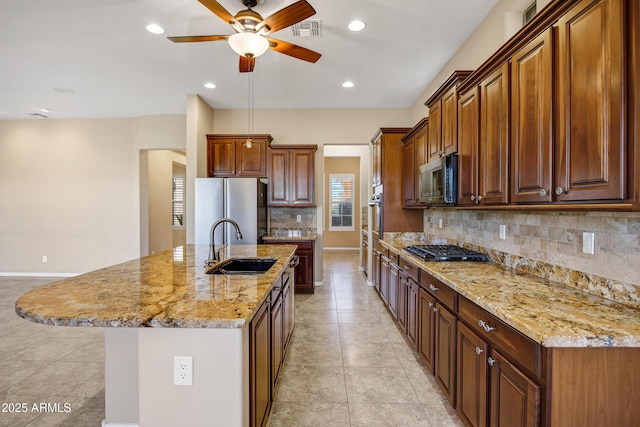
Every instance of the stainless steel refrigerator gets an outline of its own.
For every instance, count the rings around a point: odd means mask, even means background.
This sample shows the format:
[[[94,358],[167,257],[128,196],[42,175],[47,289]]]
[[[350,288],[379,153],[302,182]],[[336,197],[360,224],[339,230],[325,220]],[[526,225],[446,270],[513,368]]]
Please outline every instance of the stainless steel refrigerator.
[[[216,228],[215,243],[240,244],[262,244],[262,238],[267,232],[267,178],[196,178],[195,183],[195,244],[209,244],[211,227],[218,220],[222,218],[229,218],[237,222],[243,235],[242,241],[237,239],[232,225],[228,223],[222,223]]]

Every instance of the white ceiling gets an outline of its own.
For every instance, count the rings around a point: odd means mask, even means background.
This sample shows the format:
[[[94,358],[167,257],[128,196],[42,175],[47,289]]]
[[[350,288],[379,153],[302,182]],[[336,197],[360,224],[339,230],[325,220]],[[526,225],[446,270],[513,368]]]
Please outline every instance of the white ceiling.
[[[248,74],[238,72],[238,57],[225,42],[177,44],[167,40],[166,36],[232,34],[232,28],[195,0],[0,0],[0,120],[24,119],[40,108],[50,109],[45,115],[55,118],[131,117],[154,114],[185,114],[187,94],[200,94],[213,108],[247,108]],[[324,55],[317,63],[312,64],[272,51],[256,59],[254,76],[255,108],[408,108],[491,9],[498,0],[308,0],[318,12],[312,18],[322,20],[322,38],[296,38],[286,29],[273,33],[273,37],[301,45]],[[291,0],[265,0],[254,9],[265,17],[295,1]],[[347,31],[347,23],[356,18],[367,22],[367,28],[358,34]],[[244,8],[240,0],[218,0],[232,15]],[[165,35],[153,35],[144,29],[152,21],[166,29]],[[344,80],[352,80],[356,85],[349,90],[340,86]],[[205,82],[216,83],[216,89],[203,88]]]

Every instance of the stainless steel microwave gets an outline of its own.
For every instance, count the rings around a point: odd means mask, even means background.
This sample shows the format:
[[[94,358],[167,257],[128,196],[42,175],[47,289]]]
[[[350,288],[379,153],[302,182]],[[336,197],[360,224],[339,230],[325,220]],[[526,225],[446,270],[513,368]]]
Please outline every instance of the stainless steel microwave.
[[[419,167],[419,186],[420,192],[419,197],[419,201],[432,206],[440,206],[453,205],[457,203],[458,165],[458,159],[456,154],[451,154],[431,161]]]

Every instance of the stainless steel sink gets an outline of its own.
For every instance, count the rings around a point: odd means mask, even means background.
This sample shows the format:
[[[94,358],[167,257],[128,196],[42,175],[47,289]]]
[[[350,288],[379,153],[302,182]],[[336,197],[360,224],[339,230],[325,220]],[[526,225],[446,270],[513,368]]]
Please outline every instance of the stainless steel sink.
[[[275,264],[276,260],[275,258],[231,258],[221,263],[206,271],[207,274],[243,275],[256,275],[265,273]]]

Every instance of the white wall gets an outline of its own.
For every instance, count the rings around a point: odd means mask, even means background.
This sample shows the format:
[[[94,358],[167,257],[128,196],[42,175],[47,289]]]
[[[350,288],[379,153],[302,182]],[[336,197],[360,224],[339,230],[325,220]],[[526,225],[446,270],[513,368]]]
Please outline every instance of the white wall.
[[[185,148],[185,118],[181,115],[169,115],[125,119],[0,121],[0,274],[56,274],[60,275],[85,272],[138,257],[140,253],[140,167],[139,157],[140,149],[161,148]],[[48,263],[42,263],[42,255],[48,256]]]

